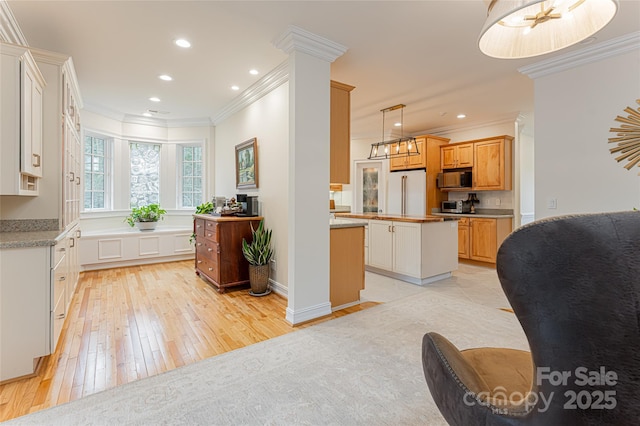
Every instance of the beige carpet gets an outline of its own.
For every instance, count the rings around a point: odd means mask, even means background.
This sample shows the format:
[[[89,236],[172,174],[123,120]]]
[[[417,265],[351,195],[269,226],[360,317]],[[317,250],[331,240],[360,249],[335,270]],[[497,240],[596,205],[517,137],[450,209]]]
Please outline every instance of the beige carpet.
[[[460,348],[491,346],[527,349],[525,338],[514,314],[432,292],[423,292],[231,352],[162,374],[92,395],[76,401],[12,420],[6,424],[69,425],[395,425],[435,425],[446,424],[431,398],[422,372],[421,355],[421,339],[425,332],[436,331],[448,337]]]

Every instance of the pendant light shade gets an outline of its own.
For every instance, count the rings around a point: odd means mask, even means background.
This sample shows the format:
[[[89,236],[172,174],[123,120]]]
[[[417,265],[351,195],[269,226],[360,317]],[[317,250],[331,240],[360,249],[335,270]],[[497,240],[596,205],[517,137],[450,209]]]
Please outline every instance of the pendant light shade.
[[[492,57],[504,59],[526,58],[553,52],[577,43],[589,37],[607,25],[616,14],[618,7],[618,0],[492,0],[489,6],[487,19],[479,37],[479,48],[485,54]]]

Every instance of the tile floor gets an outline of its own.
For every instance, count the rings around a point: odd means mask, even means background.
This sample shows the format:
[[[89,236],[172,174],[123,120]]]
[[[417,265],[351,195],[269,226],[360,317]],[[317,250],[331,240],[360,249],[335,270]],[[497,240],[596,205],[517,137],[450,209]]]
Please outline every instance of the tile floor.
[[[460,263],[458,270],[453,272],[452,277],[421,286],[409,283],[370,272],[365,272],[365,290],[361,291],[361,301],[389,302],[424,292],[433,292],[465,300],[492,308],[509,308],[510,305],[505,296],[500,285],[495,268]]]

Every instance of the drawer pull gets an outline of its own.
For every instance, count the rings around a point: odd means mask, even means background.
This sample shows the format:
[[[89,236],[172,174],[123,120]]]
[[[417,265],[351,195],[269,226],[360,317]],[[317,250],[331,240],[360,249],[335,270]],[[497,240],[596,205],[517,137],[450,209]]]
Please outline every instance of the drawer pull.
[[[207,236],[210,237],[214,234],[208,233],[207,232]]]
[[[64,281],[66,280],[66,276],[61,276],[59,279],[59,281]]]
[[[200,264],[202,263],[202,260],[198,260],[197,263]]]
[[[199,224],[195,226],[197,227],[195,228],[199,228],[202,226]]]
[[[213,271],[213,268],[211,267],[208,268],[209,271]]]
[[[203,244],[199,242],[198,241],[197,245],[200,246]]]
[[[65,318],[65,313],[62,313],[55,316],[57,317],[54,319],[58,320],[61,320]]]
[[[212,248],[208,248],[208,251],[211,252],[214,250]]]

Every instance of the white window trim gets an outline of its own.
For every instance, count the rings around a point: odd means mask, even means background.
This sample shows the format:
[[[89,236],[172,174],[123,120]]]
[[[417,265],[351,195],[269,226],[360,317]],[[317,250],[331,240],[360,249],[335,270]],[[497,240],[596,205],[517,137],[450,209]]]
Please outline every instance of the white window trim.
[[[114,147],[114,141],[112,137],[93,132],[87,131],[84,136],[104,140],[105,142],[104,189],[104,208],[94,208],[86,209],[84,204],[86,191],[86,180],[84,175],[86,166],[85,161],[85,147],[86,139],[83,138],[82,145],[82,169],[83,173],[82,200],[82,212],[104,212],[113,210],[113,190],[114,168],[114,156],[115,152]]]

